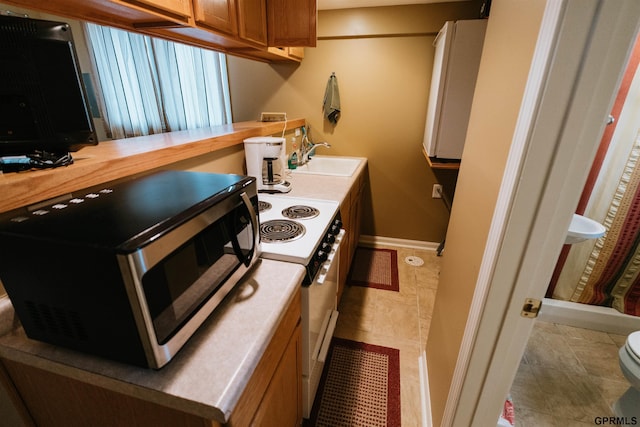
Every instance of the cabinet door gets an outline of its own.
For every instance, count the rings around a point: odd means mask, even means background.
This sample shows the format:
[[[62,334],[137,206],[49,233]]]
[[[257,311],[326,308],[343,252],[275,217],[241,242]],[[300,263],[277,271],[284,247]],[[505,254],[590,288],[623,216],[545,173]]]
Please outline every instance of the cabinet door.
[[[235,36],[238,34],[237,25],[236,0],[194,0],[194,13],[196,22],[201,25],[221,32]]]
[[[357,183],[357,189],[352,199],[351,218],[351,222],[353,230],[352,237],[354,240],[352,256],[355,254],[355,250],[358,244],[360,238],[360,234],[362,214],[362,202],[365,182],[365,178],[364,174],[359,176]]]
[[[240,38],[263,46],[267,46],[267,23],[266,0],[237,0],[238,4],[238,32]]]
[[[281,47],[282,46],[292,46],[296,47],[301,46],[316,47],[316,29],[317,13],[316,0],[267,0],[268,39],[269,41],[269,46]]]
[[[34,423],[24,425],[32,425],[54,427],[85,426],[141,426],[220,427],[219,423],[153,402],[129,396],[66,376],[7,359],[1,359],[0,366],[5,366],[9,379],[16,389]]]
[[[298,324],[272,378],[270,383],[252,421],[250,426],[272,426],[295,427],[300,425],[302,421],[302,391],[301,325]]]
[[[353,240],[353,230],[351,220],[351,200],[350,202],[351,193],[348,193],[341,205],[340,210],[342,220],[345,231],[342,242],[339,264],[339,276],[337,298],[338,303],[340,302],[347,280],[351,264],[351,259]]]

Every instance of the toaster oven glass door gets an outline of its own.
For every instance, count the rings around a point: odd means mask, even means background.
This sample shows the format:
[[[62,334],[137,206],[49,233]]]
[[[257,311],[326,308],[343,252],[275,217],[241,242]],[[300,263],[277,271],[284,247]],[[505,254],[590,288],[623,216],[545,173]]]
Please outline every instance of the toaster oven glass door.
[[[214,222],[170,254],[143,275],[142,283],[146,301],[152,320],[158,344],[164,345],[180,328],[224,283],[241,265],[248,265],[256,249],[256,231],[252,226],[251,215],[244,204],[240,204],[233,211]]]

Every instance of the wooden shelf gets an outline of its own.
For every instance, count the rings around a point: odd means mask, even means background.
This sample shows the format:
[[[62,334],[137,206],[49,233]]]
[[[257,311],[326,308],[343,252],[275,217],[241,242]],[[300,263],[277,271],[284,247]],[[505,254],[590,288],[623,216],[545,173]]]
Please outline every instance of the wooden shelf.
[[[243,143],[244,138],[272,135],[282,133],[285,122],[265,122],[251,121],[198,129],[158,134],[147,136],[101,142],[96,146],[86,147],[72,154],[75,162],[67,167],[52,169],[0,174],[0,212],[6,211],[63,195],[105,182],[144,172],[160,167]],[[293,119],[286,122],[287,129],[293,129],[305,125],[305,119]]]
[[[456,161],[438,162],[437,159],[433,159],[429,157],[426,151],[423,146],[422,152],[429,165],[433,169],[440,169],[455,170],[459,169],[460,165],[460,161]]]

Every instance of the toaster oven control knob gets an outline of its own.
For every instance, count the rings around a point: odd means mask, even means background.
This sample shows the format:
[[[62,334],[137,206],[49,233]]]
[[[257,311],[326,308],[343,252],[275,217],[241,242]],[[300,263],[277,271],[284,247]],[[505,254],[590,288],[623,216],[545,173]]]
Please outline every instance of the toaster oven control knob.
[[[328,259],[328,253],[322,250],[319,250],[316,254],[316,259],[320,264]]]

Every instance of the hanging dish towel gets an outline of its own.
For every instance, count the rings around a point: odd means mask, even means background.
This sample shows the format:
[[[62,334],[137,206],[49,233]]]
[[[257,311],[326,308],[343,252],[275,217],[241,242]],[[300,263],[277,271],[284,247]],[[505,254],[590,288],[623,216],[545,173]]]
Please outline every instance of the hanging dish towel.
[[[323,104],[323,108],[324,114],[327,119],[330,122],[335,125],[340,117],[340,99],[337,80],[335,73],[332,73],[328,81],[325,92]]]

